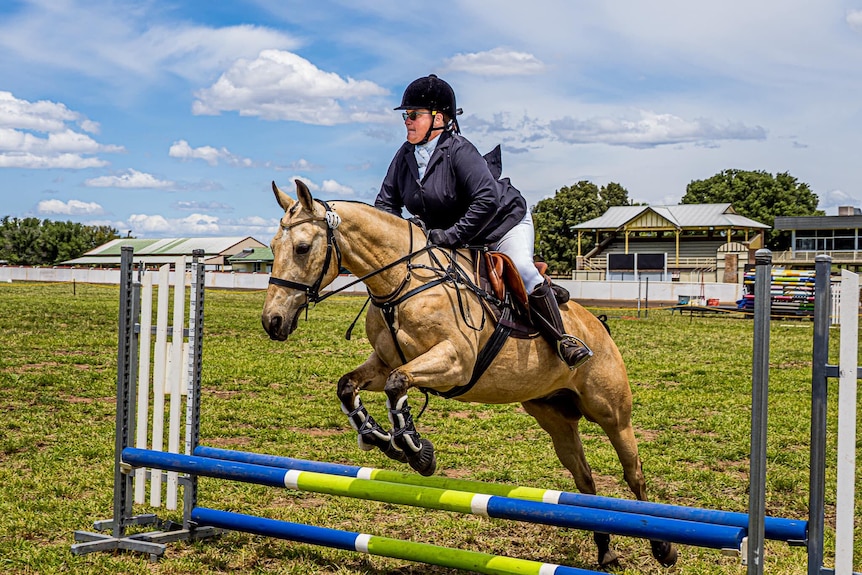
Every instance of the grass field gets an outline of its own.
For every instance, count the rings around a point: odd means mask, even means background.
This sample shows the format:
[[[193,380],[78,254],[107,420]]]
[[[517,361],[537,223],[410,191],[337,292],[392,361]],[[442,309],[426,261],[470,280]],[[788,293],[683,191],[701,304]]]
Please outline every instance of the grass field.
[[[73,531],[88,528],[111,513],[118,287],[62,284],[0,284],[0,572],[15,574],[186,574],[224,573],[241,574],[435,575],[451,572],[446,569],[234,533],[207,542],[172,544],[158,564],[131,552],[72,556]],[[750,424],[752,321],[728,317],[688,318],[657,309],[638,319],[631,310],[591,310],[609,314],[613,334],[627,363],[634,396],[634,422],[652,501],[746,512]],[[364,302],[359,298],[335,297],[313,309],[288,343],[271,342],[259,326],[262,292],[206,292],[201,436],[206,445],[368,466],[405,470],[376,452],[361,452],[335,397],[335,381],[366,358],[370,348],[360,332],[347,342],[343,334]],[[591,569],[595,567],[595,547],[589,533],[204,479],[200,483],[200,505],[264,516]],[[433,398],[418,427],[438,447],[438,474],[573,491],[574,483],[557,461],[547,437],[518,405],[486,406]],[[771,337],[767,512],[771,515],[806,519],[812,323],[806,321],[773,321]],[[630,498],[612,448],[595,424],[582,425],[586,451],[601,494]],[[678,565],[669,572],[681,574],[744,574],[740,561],[714,551],[681,546]],[[613,541],[622,561],[609,571],[620,574],[667,573],[652,559],[647,541],[617,537]],[[769,541],[764,565],[769,574],[806,573],[806,550]],[[827,549],[831,548],[834,499],[835,399],[831,397],[827,479]],[[385,421],[384,396],[366,393],[362,398],[377,421]],[[856,569],[862,568],[862,535],[857,528]]]

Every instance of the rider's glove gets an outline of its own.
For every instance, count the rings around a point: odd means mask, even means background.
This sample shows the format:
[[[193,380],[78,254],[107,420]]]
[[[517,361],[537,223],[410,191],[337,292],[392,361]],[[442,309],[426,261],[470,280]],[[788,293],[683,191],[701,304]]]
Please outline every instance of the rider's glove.
[[[456,247],[455,243],[449,241],[444,231],[439,229],[432,229],[428,234],[429,243],[439,246],[439,247],[450,248]]]

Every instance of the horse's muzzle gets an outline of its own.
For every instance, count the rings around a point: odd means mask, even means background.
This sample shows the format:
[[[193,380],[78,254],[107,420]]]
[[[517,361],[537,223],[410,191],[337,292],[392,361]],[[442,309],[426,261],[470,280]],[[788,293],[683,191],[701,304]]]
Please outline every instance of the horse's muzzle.
[[[263,328],[272,340],[281,341],[285,341],[296,328],[298,323],[299,311],[293,317],[291,321],[286,321],[285,315],[264,313],[261,318]]]

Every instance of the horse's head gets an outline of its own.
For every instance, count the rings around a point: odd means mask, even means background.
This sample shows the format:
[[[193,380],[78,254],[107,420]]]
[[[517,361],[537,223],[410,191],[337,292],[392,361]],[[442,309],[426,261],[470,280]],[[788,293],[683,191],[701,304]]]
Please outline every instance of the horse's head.
[[[339,220],[324,202],[314,200],[306,185],[297,178],[296,183],[298,201],[293,200],[273,183],[273,191],[278,203],[285,212],[280,222],[280,227],[270,244],[274,258],[270,281],[261,319],[263,327],[271,339],[284,341],[296,328],[300,312],[310,303],[317,300],[320,289],[331,283],[338,275],[340,263],[340,253],[334,239],[333,230]]]

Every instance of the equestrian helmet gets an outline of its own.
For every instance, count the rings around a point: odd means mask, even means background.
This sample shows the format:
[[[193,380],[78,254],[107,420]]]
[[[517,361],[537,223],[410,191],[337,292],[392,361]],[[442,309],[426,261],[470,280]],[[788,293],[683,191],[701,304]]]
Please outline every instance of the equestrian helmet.
[[[404,91],[401,105],[394,110],[404,110],[425,109],[443,113],[451,119],[462,112],[456,108],[456,102],[454,90],[447,82],[439,78],[435,74],[431,74],[426,77],[419,78],[410,83]]]

